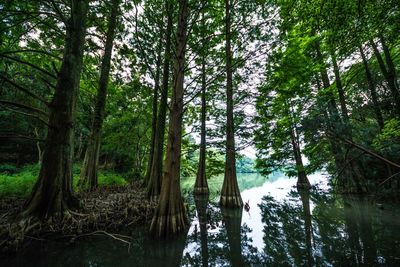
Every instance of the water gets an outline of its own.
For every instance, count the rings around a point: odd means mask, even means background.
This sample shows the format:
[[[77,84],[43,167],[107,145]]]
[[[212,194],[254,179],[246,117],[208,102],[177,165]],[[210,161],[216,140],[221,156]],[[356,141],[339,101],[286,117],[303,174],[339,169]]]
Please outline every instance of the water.
[[[153,241],[145,234],[148,226],[138,227],[131,232],[134,241],[130,247],[120,242],[104,236],[92,237],[69,244],[62,242],[45,243],[24,251],[11,258],[0,260],[0,266],[378,266],[400,266],[400,209],[389,203],[378,203],[365,199],[329,194],[325,176],[318,174],[310,176],[310,182],[319,187],[309,192],[297,191],[294,186],[296,181],[276,174],[271,181],[255,174],[247,174],[239,177],[239,185],[242,191],[243,202],[249,202],[250,210],[220,210],[218,206],[203,199],[195,199],[191,207],[192,223],[188,233],[172,241]]]

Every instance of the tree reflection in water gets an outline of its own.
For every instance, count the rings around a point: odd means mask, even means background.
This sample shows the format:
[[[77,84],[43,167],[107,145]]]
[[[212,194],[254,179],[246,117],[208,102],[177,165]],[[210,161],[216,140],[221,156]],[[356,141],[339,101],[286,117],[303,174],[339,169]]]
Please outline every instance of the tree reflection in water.
[[[195,199],[197,217],[194,221],[194,227],[187,237],[187,247],[191,248],[185,254],[182,262],[184,266],[257,266],[262,265],[263,259],[262,255],[258,251],[256,247],[252,246],[252,240],[247,236],[251,229],[245,225],[241,225],[242,221],[242,208],[236,209],[227,209],[220,208],[214,204],[208,203],[206,198],[201,199],[197,197]]]
[[[327,194],[322,194],[316,190],[312,191],[296,191],[292,190],[282,203],[269,196],[265,196],[260,206],[264,228],[264,240],[265,244],[264,251],[266,255],[266,264],[289,266],[369,266],[381,265],[386,266],[399,266],[400,258],[393,255],[400,255],[400,233],[397,229],[400,225],[399,216],[390,211],[377,209],[375,205],[366,199],[352,196],[335,196]]]
[[[172,240],[153,240],[147,235],[146,226],[129,230],[125,233],[132,236],[132,243],[129,250],[125,243],[102,236],[90,236],[86,239],[79,239],[65,247],[63,242],[55,242],[48,246],[30,251],[25,251],[23,255],[18,255],[17,259],[1,261],[0,266],[149,266],[297,266],[400,266],[400,216],[399,209],[386,204],[379,208],[367,199],[351,196],[334,195],[316,190],[306,191],[291,190],[287,195],[278,193],[276,198],[265,196],[259,205],[261,214],[262,225],[250,220],[261,220],[255,213],[258,209],[252,207],[252,216],[248,216],[241,210],[221,210],[217,205],[209,203],[207,197],[194,199],[194,205],[189,206],[192,215],[196,214],[188,234]],[[263,241],[250,238],[260,234],[263,235]],[[252,229],[248,225],[264,229]],[[265,192],[253,191],[262,195]]]

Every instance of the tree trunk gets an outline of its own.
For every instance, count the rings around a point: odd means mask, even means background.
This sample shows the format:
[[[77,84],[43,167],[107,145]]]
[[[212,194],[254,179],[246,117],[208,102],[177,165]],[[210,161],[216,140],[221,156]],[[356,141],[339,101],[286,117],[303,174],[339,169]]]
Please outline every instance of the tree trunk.
[[[347,178],[346,181],[348,183],[355,184],[355,189],[351,186],[343,186],[346,190],[351,191],[364,192],[366,191],[365,186],[361,182],[363,179],[360,173],[359,164],[353,161],[350,162],[350,166],[352,167],[352,170],[346,166],[344,148],[338,144],[334,138],[328,134],[327,137],[330,143],[336,166],[337,170],[343,170],[342,178]],[[333,94],[329,92],[328,97],[328,103],[326,116],[326,123],[328,132],[332,132],[340,136],[346,136],[352,139],[352,135],[351,130],[347,130],[344,126],[339,114]],[[329,77],[326,68],[324,68],[320,71],[321,75],[324,89],[328,89],[330,86]],[[316,48],[317,56],[317,60],[322,63],[324,62],[322,52],[321,54],[319,43],[317,43]],[[341,86],[341,83],[339,73],[335,73],[335,77],[338,82],[339,86]],[[337,129],[342,129],[341,131],[335,130]]]
[[[157,127],[157,123],[158,101],[158,96],[160,87],[159,83],[160,83],[161,62],[162,46],[162,38],[163,36],[161,34],[160,39],[158,46],[158,52],[156,64],[155,83],[153,91],[152,115],[152,117],[151,138],[150,145],[150,150],[148,163],[145,176],[144,183],[144,184],[148,184],[151,173],[151,169],[153,162],[155,147],[155,143]]]
[[[310,183],[305,172],[305,168],[304,167],[301,156],[300,145],[297,141],[298,140],[297,135],[297,130],[296,130],[294,125],[292,125],[290,130],[290,134],[291,138],[293,152],[296,164],[296,169],[298,176],[297,184],[297,188],[302,188],[307,189],[311,187]]]
[[[359,46],[359,48],[363,62],[363,63],[365,70],[366,76],[368,83],[373,104],[373,106],[377,122],[381,131],[384,127],[384,121],[380,107],[379,100],[378,102],[378,97],[374,81],[368,63],[367,59],[362,48],[362,46]]]
[[[43,151],[41,147],[39,139],[40,139],[40,135],[36,126],[34,129],[35,136],[38,140],[36,141],[36,145],[38,152],[38,163],[39,165],[42,164],[43,158]]]
[[[201,138],[200,147],[199,164],[194,189],[194,194],[208,194],[209,192],[206,175],[206,66],[205,51],[203,51],[202,62],[202,75],[201,106]],[[205,26],[204,17],[203,13],[202,24],[203,29]],[[205,44],[204,35],[203,37],[203,44]]]
[[[225,170],[223,186],[221,191],[220,204],[225,207],[242,207],[243,205],[237,181],[235,151],[234,128],[233,103],[233,92],[232,69],[231,32],[230,0],[225,0],[225,16],[226,44],[225,48],[226,56],[226,64],[227,82],[226,86],[227,102],[226,144],[226,149]]]
[[[390,50],[386,43],[385,39],[381,33],[379,36],[382,47],[385,57],[386,64],[388,68],[388,74],[392,82],[394,87],[397,91],[398,94],[399,92],[399,87],[397,82],[397,78],[395,66],[390,53]]]
[[[388,70],[385,65],[382,57],[374,41],[371,38],[370,43],[371,45],[378,62],[378,64],[385,79],[391,92],[394,102],[395,106],[395,110],[398,115],[400,115],[400,94],[398,89],[397,89],[395,77],[395,73],[393,73],[393,70],[391,71]],[[389,51],[385,52],[384,51],[387,61],[388,59],[387,53],[390,59],[390,56]],[[382,45],[386,51],[387,47],[382,43]],[[391,58],[389,61],[390,62]]]
[[[100,77],[95,108],[92,121],[92,127],[89,135],[87,147],[80,176],[80,186],[92,192],[98,185],[98,177],[97,172],[98,167],[101,138],[101,132],[104,118],[107,93],[111,63],[112,51],[117,23],[119,0],[112,0],[111,12],[106,37],[106,41],[103,59],[102,60]]]
[[[333,94],[332,93],[328,93],[327,95],[328,99],[328,103],[327,110],[333,123],[340,123],[340,118],[339,113],[335,99]],[[330,86],[329,76],[325,67],[324,67],[320,70],[320,74],[322,79],[323,87],[324,89],[328,89]],[[319,43],[317,43],[316,46],[317,57],[317,61],[322,64],[324,64],[324,60],[323,56],[321,52]]]
[[[189,13],[188,10],[188,0],[179,0],[179,13],[177,34],[176,56],[174,62],[174,81],[170,117],[166,159],[165,164],[165,168],[158,205],[151,223],[150,232],[157,237],[164,237],[173,236],[185,230],[188,225],[188,221],[180,190],[180,168],[181,152],[182,132],[184,81],[185,54],[187,39],[187,25]]]
[[[88,1],[77,0],[73,0],[71,4],[71,16],[68,20],[66,27],[66,38],[63,58],[61,67],[57,77],[57,81],[54,95],[50,107],[48,134],[45,143],[43,158],[38,180],[33,188],[31,195],[26,203],[22,216],[26,217],[33,216],[41,218],[47,218],[56,215],[61,215],[66,212],[71,208],[78,206],[79,202],[73,195],[72,180],[73,133],[75,108],[79,89],[80,76],[82,67],[86,28],[86,20],[88,8]]]
[[[163,71],[163,75],[161,97],[157,120],[155,141],[154,148],[155,149],[150,173],[149,180],[147,187],[147,197],[152,200],[156,200],[160,194],[162,179],[164,148],[164,140],[166,119],[168,95],[169,83],[170,64],[171,56],[171,37],[173,25],[172,16],[173,8],[172,1],[166,0],[165,4],[166,6],[167,20],[166,39],[164,56]]]
[[[338,91],[339,98],[342,114],[342,115],[344,122],[348,124],[349,122],[349,118],[348,111],[346,105],[346,99],[345,94],[341,81],[340,76],[339,67],[336,60],[336,56],[333,51],[331,55],[334,71],[335,77],[336,87]]]

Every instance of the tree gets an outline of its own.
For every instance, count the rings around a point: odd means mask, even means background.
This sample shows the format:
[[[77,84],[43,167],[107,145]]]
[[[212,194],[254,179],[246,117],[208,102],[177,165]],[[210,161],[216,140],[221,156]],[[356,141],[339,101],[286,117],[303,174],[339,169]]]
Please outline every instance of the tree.
[[[201,78],[201,130],[200,137],[201,135],[200,148],[200,152],[198,168],[194,190],[194,194],[208,194],[209,192],[207,181],[206,172],[206,85],[206,51],[202,51],[203,53],[201,60],[201,73],[202,71]],[[205,28],[205,15],[203,12],[202,23],[203,31],[205,31],[204,26]],[[203,32],[202,38],[203,42],[203,50],[206,46],[206,42],[205,37]]]
[[[66,22],[66,35],[64,53],[61,68],[58,74],[56,87],[54,96],[50,105],[49,126],[43,156],[43,162],[41,166],[39,177],[26,204],[23,212],[23,216],[37,216],[41,218],[45,218],[68,211],[68,209],[78,206],[78,200],[73,196],[72,179],[72,162],[73,140],[74,113],[79,89],[79,84],[82,65],[86,29],[85,25],[89,5],[88,1],[76,0],[72,0],[70,8],[70,16]]]
[[[157,199],[160,194],[162,179],[164,151],[164,141],[166,122],[166,118],[168,103],[169,79],[171,59],[171,37],[173,25],[173,5],[172,1],[166,0],[165,3],[165,11],[167,15],[167,26],[165,36],[166,34],[163,69],[163,73],[161,97],[157,118],[156,133],[154,145],[154,152],[147,190],[147,197],[154,200]]]
[[[80,176],[80,182],[83,187],[88,189],[91,191],[97,187],[98,183],[97,173],[99,160],[101,132],[104,118],[107,94],[107,90],[110,70],[113,45],[115,33],[117,27],[118,13],[119,0],[111,0],[111,9],[107,32],[103,58],[102,58],[100,78],[98,88],[95,107],[93,115],[91,131],[89,135],[88,142]]]
[[[233,92],[232,69],[231,33],[231,17],[230,13],[231,9],[231,0],[225,0],[225,27],[226,41],[225,45],[226,67],[226,85],[227,105],[226,110],[227,114],[226,121],[226,149],[225,170],[223,186],[221,191],[220,204],[225,207],[239,207],[243,206],[237,181],[236,171],[235,146],[234,128],[233,105]]]
[[[186,229],[188,224],[186,210],[183,204],[180,188],[180,163],[181,153],[182,131],[184,84],[185,54],[187,39],[187,31],[189,11],[188,6],[188,0],[179,0],[179,9],[178,26],[176,36],[176,50],[174,60],[174,77],[170,116],[167,148],[165,164],[165,168],[163,176],[159,201],[150,226],[150,232],[157,237],[164,237],[176,235]]]

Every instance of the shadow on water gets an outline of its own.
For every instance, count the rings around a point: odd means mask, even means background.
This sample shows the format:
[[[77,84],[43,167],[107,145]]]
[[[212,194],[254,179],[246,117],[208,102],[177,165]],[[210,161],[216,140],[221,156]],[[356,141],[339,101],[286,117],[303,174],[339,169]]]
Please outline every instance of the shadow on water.
[[[400,221],[399,208],[389,203],[382,203],[378,205],[369,199],[352,196],[335,195],[319,189],[307,190],[297,190],[294,186],[296,181],[282,178],[242,191],[243,200],[250,203],[250,210],[236,209],[220,209],[217,204],[209,201],[208,196],[195,197],[190,208],[192,220],[191,226],[186,235],[167,241],[154,240],[148,237],[146,225],[132,230],[131,235],[133,241],[129,250],[124,243],[102,236],[93,236],[77,240],[73,243],[57,242],[41,244],[20,252],[16,256],[0,260],[0,266],[158,266],[315,266],[400,266]]]

